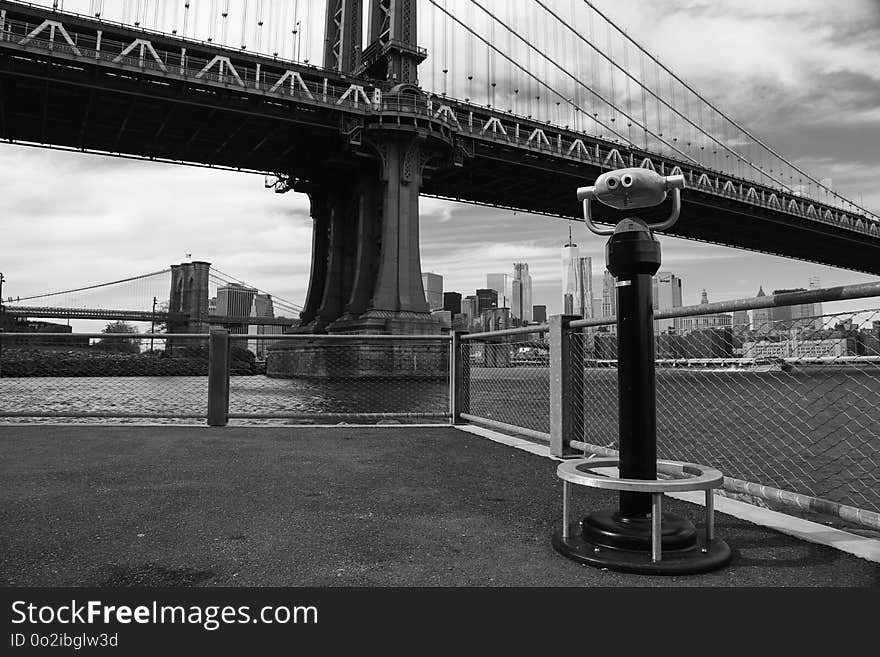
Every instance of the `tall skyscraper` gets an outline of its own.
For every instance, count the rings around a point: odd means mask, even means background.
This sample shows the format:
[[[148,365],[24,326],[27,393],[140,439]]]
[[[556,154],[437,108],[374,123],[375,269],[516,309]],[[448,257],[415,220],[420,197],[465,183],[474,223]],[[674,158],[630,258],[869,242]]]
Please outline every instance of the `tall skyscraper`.
[[[593,318],[593,307],[592,262],[590,257],[581,257],[577,244],[573,243],[571,237],[571,229],[569,229],[569,242],[562,249],[563,279],[562,291],[563,295],[563,313],[588,318]]]
[[[461,312],[465,317],[466,328],[469,330],[474,326],[476,320],[479,316],[479,300],[477,296],[473,295],[470,295],[461,300]]]
[[[250,312],[250,317],[257,317],[274,318],[274,305],[271,295],[257,293],[254,296]],[[253,351],[258,359],[265,359],[268,347],[277,342],[264,339],[248,341],[248,348]],[[283,327],[279,326],[253,325],[249,325],[247,334],[264,335],[279,334],[283,332]]]
[[[236,283],[229,283],[228,285],[222,286],[217,289],[216,315],[223,316],[250,317],[255,298],[258,293],[257,289]],[[228,327],[230,333],[243,334],[248,333],[248,325],[232,325]]]
[[[439,310],[443,310],[443,276],[434,273],[426,272],[422,274],[422,280],[427,304],[431,311]]]
[[[682,307],[682,280],[670,272],[658,272],[653,278],[653,308],[655,312]],[[680,333],[681,318],[672,318],[674,319],[655,320],[655,333]]]
[[[497,303],[498,307],[512,307],[512,287],[513,279],[510,275],[501,273],[491,273],[486,275],[486,288],[495,290],[497,294]]]
[[[603,275],[602,308],[602,317],[613,317],[617,315],[616,302],[616,289],[615,285],[616,281],[615,277],[606,269]]]
[[[511,315],[516,319],[524,323],[532,322],[532,280],[527,263],[514,263],[514,278],[512,286],[513,297],[511,309]]]

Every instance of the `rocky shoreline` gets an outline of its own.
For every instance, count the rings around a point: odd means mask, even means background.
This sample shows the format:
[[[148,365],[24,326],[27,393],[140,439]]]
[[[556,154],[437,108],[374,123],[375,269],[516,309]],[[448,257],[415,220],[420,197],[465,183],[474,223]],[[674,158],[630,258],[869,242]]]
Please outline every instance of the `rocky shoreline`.
[[[62,351],[31,349],[4,348],[0,357],[0,377],[116,377],[139,376],[208,376],[208,360],[207,349],[181,349],[180,353],[148,352],[137,354],[110,352],[91,349]],[[262,364],[256,363],[252,352],[234,348],[230,362],[232,375],[241,376],[264,374],[266,370]]]

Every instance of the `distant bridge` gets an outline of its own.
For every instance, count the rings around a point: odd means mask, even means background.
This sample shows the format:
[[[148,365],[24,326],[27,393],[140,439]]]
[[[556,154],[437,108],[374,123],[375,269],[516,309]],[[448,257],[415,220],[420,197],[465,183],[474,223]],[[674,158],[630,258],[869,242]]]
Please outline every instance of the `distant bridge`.
[[[23,306],[4,306],[4,313],[11,317],[35,318],[75,319],[163,323],[184,321],[190,317],[185,313],[155,312],[136,310],[129,310],[94,308],[78,308]],[[297,320],[285,318],[215,315],[199,316],[199,321],[212,325],[246,325],[291,327],[298,324]]]

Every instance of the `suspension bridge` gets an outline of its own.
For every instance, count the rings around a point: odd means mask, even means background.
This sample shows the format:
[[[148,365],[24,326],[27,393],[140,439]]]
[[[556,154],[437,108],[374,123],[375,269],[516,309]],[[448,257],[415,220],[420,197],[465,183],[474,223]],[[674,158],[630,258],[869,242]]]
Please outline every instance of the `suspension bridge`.
[[[681,218],[666,234],[876,274],[880,273],[880,219],[760,139],[672,71],[588,0],[508,2],[497,0],[318,0],[312,2],[148,0],[25,3],[0,0],[0,137],[8,142],[262,173],[275,191],[308,193],[315,227],[309,291],[301,313],[302,331],[419,333],[437,330],[425,304],[419,260],[418,198],[425,195],[570,219],[582,216],[573,190],[607,170],[635,166],[686,177]]]
[[[226,327],[232,332],[247,332],[249,327],[272,327],[289,328],[298,324],[298,316],[302,309],[300,305],[269,293],[238,278],[227,274],[203,262],[187,262],[157,271],[116,280],[48,293],[41,293],[1,300],[2,314],[9,318],[30,319],[78,319],[151,323],[154,330],[163,324],[170,333],[205,333],[212,327]]]

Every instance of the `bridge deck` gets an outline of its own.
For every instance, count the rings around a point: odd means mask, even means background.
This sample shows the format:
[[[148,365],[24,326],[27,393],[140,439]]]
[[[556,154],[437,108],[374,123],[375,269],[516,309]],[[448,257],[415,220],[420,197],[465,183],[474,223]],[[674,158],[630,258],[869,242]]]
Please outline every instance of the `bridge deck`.
[[[801,541],[723,514],[717,514],[717,531],[736,551],[731,566],[707,575],[659,578],[614,573],[578,566],[555,553],[548,538],[560,519],[560,485],[555,462],[451,428],[392,427],[288,428],[90,427],[0,425],[0,525],[5,529],[0,579],[6,585],[80,586],[243,585],[333,585],[786,586],[880,586],[880,565],[833,549]],[[616,506],[615,494],[596,490],[575,499],[577,513]],[[670,498],[669,510],[701,523],[702,508]]]

